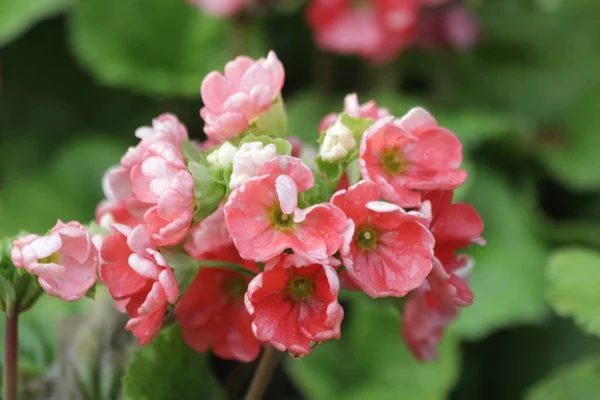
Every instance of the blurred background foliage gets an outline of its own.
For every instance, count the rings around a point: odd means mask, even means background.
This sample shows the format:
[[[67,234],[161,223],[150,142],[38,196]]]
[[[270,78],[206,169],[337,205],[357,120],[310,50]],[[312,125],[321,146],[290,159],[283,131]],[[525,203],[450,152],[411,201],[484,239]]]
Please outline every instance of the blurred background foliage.
[[[419,398],[424,399],[600,399],[600,251],[600,71],[600,2],[596,0],[472,0],[465,2],[479,16],[484,34],[476,47],[466,52],[409,50],[391,65],[369,66],[352,57],[336,57],[316,50],[304,19],[301,2],[243,20],[215,20],[178,0],[0,0],[0,236],[26,231],[44,233],[57,219],[91,221],[102,194],[100,180],[105,169],[116,162],[134,140],[133,131],[164,111],[177,114],[195,138],[202,138],[199,87],[202,77],[239,53],[259,56],[274,48],[286,68],[284,95],[289,115],[290,133],[314,144],[320,119],[330,111],[341,109],[344,94],[357,91],[363,101],[373,98],[399,116],[415,105],[424,105],[463,141],[470,180],[457,194],[461,200],[473,203],[483,216],[488,246],[472,250],[477,263],[471,283],[477,299],[451,328],[442,345],[440,362],[422,365],[411,357],[400,339],[397,310],[354,295],[343,300],[348,307],[342,341],[330,341],[302,360],[286,360],[266,398],[357,399]],[[117,399],[130,340],[106,296],[101,293],[95,303],[87,299],[70,305],[45,297],[34,310],[24,314],[21,329],[21,366],[28,398],[40,398],[57,378],[65,387],[51,390],[58,398]],[[206,363],[229,388],[245,384],[252,368],[186,353],[179,332],[171,327],[134,358],[125,379],[125,398],[149,399],[168,392],[177,399],[197,398],[204,389],[206,398],[225,398],[209,375],[196,382],[199,392],[186,391],[184,380],[209,374]],[[162,376],[151,388],[140,389],[141,382]],[[180,375],[186,365],[193,366],[196,375]],[[234,371],[242,383],[230,383]]]

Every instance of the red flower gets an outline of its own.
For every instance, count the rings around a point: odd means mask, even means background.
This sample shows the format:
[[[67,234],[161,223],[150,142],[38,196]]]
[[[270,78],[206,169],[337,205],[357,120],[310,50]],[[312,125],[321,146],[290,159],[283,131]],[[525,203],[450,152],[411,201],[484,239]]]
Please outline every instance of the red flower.
[[[201,268],[193,282],[179,302],[175,310],[177,319],[181,325],[184,338],[190,347],[200,352],[206,352],[211,348],[216,355],[225,359],[233,359],[243,362],[249,362],[255,359],[260,352],[260,343],[255,337],[251,328],[251,318],[244,305],[244,297],[250,278],[242,273],[228,269],[216,268]],[[240,265],[252,271],[259,272],[254,262],[243,260],[234,246],[230,244],[217,251],[202,254],[204,259],[226,261]]]
[[[431,202],[431,212],[432,216],[430,229],[436,241],[434,252],[436,258],[432,272],[428,278],[429,285],[443,301],[458,306],[469,306],[474,299],[466,281],[457,275],[457,271],[470,270],[472,262],[466,255],[457,255],[455,251],[467,248],[470,243],[485,244],[485,240],[481,237],[483,230],[483,222],[477,212],[471,205],[463,203],[451,204],[453,191],[430,191],[423,196],[423,201]]]
[[[126,326],[138,339],[141,345],[148,344],[161,329],[166,310],[167,303],[173,304],[177,301],[179,294],[179,287],[172,270],[158,250],[150,245],[149,233],[144,225],[139,225],[133,229],[116,223],[113,227],[114,231],[104,239],[101,250],[101,257],[100,276],[112,296],[117,302],[118,306],[129,314],[130,318]]]
[[[390,296],[401,297],[422,285],[432,268],[434,240],[432,235],[422,223],[427,223],[425,216],[415,212],[407,212],[395,205],[379,201],[380,193],[376,184],[370,181],[361,181],[347,190],[337,192],[332,198],[332,203],[345,212],[346,216],[352,220],[353,229],[346,231],[340,252],[342,259],[350,277],[370,296],[375,298]]]
[[[256,337],[263,342],[269,342],[280,351],[286,350],[299,356],[310,353],[312,342],[320,342],[334,338],[340,339],[340,327],[343,316],[343,310],[337,299],[339,288],[339,281],[335,270],[330,266],[310,263],[298,255],[283,255],[268,263],[264,271],[250,282],[245,299],[246,306],[253,319],[252,328]]]

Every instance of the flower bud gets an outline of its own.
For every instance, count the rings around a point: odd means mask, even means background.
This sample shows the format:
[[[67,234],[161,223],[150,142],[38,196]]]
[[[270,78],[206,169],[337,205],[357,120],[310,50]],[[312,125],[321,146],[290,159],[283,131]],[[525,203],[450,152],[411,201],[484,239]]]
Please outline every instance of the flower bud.
[[[335,124],[328,128],[325,134],[320,150],[320,155],[323,160],[329,162],[335,162],[347,156],[350,151],[356,147],[356,141],[351,130],[347,127],[339,120]]]
[[[0,239],[0,309],[10,315],[15,315],[25,311],[32,307],[35,302],[43,292],[42,288],[37,283],[35,277],[21,269],[16,268],[12,262],[10,255],[12,244],[12,239]]]
[[[236,152],[236,147],[228,142],[224,142],[220,147],[208,155],[207,158],[208,162],[212,164],[217,167],[221,167],[226,168],[230,166],[233,160],[234,156]]]

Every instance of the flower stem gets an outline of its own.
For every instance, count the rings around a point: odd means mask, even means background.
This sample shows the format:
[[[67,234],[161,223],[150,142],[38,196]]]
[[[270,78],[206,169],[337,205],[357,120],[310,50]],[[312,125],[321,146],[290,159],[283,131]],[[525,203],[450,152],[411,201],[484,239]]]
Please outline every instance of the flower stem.
[[[234,58],[235,57],[245,54],[247,35],[247,26],[248,22],[246,16],[238,12],[238,15],[234,16],[231,20],[231,30],[229,42],[230,46],[230,50]]]
[[[7,311],[5,319],[4,357],[3,372],[3,400],[17,400],[17,393],[18,377],[17,373],[18,351],[18,313],[8,313]]]
[[[244,400],[259,400],[263,398],[264,393],[266,390],[273,374],[279,362],[281,353],[269,344],[265,349],[246,395]]]

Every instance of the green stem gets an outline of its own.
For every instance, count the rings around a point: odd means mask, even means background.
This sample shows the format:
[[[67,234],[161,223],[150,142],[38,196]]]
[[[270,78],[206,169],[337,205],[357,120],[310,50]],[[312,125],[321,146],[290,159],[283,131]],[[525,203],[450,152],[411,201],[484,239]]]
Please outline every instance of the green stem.
[[[261,400],[271,380],[273,374],[279,362],[281,353],[269,344],[265,349],[261,358],[257,369],[253,377],[250,387],[247,392],[244,400]]]
[[[4,357],[3,372],[3,400],[17,400],[18,376],[17,368],[18,360],[18,312],[12,313],[7,312],[5,319]]]
[[[244,274],[251,277],[255,277],[257,274],[239,265],[232,263],[222,261],[204,260],[200,260],[197,265],[200,268],[224,268],[231,269]]]

